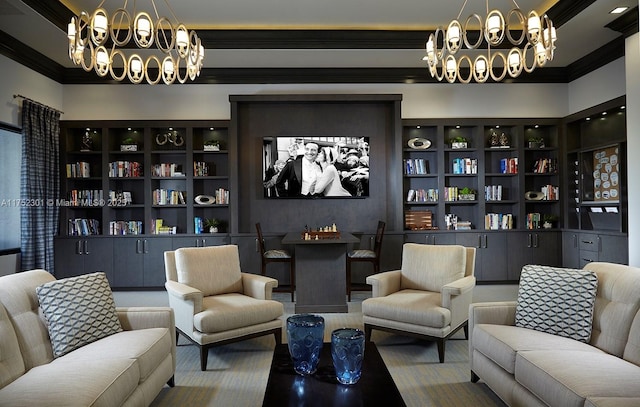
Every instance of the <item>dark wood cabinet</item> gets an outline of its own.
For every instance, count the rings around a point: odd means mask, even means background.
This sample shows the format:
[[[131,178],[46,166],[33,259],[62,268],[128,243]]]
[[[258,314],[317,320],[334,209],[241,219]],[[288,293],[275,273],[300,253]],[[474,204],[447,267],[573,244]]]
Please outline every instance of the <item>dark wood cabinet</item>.
[[[555,231],[532,231],[516,231],[508,233],[507,246],[508,270],[508,279],[515,281],[519,280],[521,271],[523,266],[529,264],[556,266],[560,264],[560,251],[558,250],[559,240],[559,232]]]
[[[503,282],[508,280],[507,257],[506,248],[507,236],[510,232],[464,232],[462,233],[456,233],[456,243],[468,247],[476,247],[476,260],[475,275],[478,281],[490,282]]]
[[[113,238],[114,262],[114,279],[112,285],[115,288],[125,288],[148,287],[158,288],[163,287],[166,280],[164,269],[164,252],[172,250],[173,246],[171,237],[150,237],[138,236],[136,237],[125,237]]]
[[[112,239],[95,238],[91,237],[71,237],[67,238],[58,238],[54,240],[55,262],[56,278],[60,279],[100,271],[105,272],[109,281],[113,284],[114,280],[113,267],[113,244]]]

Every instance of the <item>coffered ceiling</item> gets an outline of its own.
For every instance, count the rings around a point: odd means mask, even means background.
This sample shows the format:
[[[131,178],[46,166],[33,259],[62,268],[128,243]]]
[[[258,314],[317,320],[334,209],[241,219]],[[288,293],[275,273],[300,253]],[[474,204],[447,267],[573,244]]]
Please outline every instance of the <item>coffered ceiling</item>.
[[[203,73],[196,83],[242,83],[417,82],[433,82],[422,60],[426,38],[436,27],[445,25],[460,14],[464,1],[416,0],[179,0],[167,0],[176,17],[189,28],[197,31],[207,49]],[[556,56],[545,68],[538,69],[529,77],[523,75],[518,81],[543,82],[565,82],[622,56],[624,52],[624,36],[638,31],[638,0],[558,1],[520,0],[516,2],[523,11],[535,10],[541,14],[548,13],[556,25],[558,36]],[[38,0],[0,0],[0,52],[62,83],[98,83],[107,81],[72,64],[67,55],[66,25],[71,15],[84,10],[91,12],[101,3],[97,0],[42,1]],[[463,21],[471,13],[486,14],[487,0],[468,0],[460,17]],[[498,8],[505,13],[514,6],[513,0],[488,1],[489,9]],[[103,7],[110,12],[123,5],[125,0],[105,0]],[[137,0],[137,8],[146,10],[153,15],[151,0]],[[172,17],[163,0],[155,0],[159,14]],[[628,6],[631,10],[621,15],[608,14],[616,6]]]

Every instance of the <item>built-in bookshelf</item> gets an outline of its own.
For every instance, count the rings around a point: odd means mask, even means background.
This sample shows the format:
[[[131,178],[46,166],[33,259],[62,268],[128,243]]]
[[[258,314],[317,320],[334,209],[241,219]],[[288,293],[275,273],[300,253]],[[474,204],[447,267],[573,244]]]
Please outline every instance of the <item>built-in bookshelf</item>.
[[[228,225],[230,218],[229,210],[228,125],[226,121],[125,122],[115,121],[88,122],[62,121],[61,126],[61,171],[63,175],[61,195],[65,200],[61,208],[59,235],[134,235],[157,234],[159,224],[177,234],[196,234],[194,218],[217,219],[221,225]],[[194,199],[199,196],[212,197],[207,203]]]
[[[558,228],[562,225],[557,221],[561,215],[558,159],[559,155],[559,121],[555,119],[515,119],[511,120],[501,119],[464,119],[457,121],[409,119],[403,121],[403,206],[405,212],[429,210],[432,214],[432,228],[439,230],[482,230],[527,229],[529,213],[537,213],[541,218],[546,217],[556,219],[552,228]],[[420,141],[417,148],[411,146],[416,140]],[[529,145],[529,139],[538,141]]]

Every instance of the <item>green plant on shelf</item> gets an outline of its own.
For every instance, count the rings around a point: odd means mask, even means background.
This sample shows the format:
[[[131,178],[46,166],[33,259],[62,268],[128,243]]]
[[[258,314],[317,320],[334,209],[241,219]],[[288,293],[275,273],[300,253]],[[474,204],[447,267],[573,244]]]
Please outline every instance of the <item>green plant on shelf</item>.
[[[476,192],[477,191],[472,188],[466,187],[464,187],[458,190],[458,198],[459,200],[463,200],[472,201],[476,199]]]
[[[121,144],[126,145],[135,145],[137,144],[136,140],[130,137],[126,137],[128,138],[123,139],[121,143]]]
[[[552,214],[544,214],[543,217],[543,228],[552,228],[556,226],[559,219],[558,215]]]
[[[220,225],[221,227],[221,222],[219,219],[213,218],[206,218],[204,222],[204,226],[206,230],[207,230],[211,233],[215,233],[218,232]]]

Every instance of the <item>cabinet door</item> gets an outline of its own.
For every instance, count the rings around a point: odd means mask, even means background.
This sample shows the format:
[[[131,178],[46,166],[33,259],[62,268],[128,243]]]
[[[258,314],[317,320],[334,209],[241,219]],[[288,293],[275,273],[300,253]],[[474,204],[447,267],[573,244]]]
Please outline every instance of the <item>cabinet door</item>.
[[[598,261],[622,264],[628,264],[628,238],[625,236],[603,235],[598,235],[599,243],[599,247],[600,249],[598,257]]]
[[[54,241],[54,248],[55,256],[54,260],[55,268],[55,277],[58,279],[77,276],[85,273],[84,268],[84,250],[83,243],[85,239],[71,238],[56,238]]]
[[[559,237],[558,232],[536,232],[532,233],[533,241],[533,249],[531,262],[535,264],[551,266],[560,266]]]
[[[55,275],[57,279],[67,278],[100,271],[105,272],[109,281],[113,284],[113,246],[112,239],[108,237],[102,238],[57,238],[54,240],[55,262]]]
[[[144,263],[143,276],[143,283],[144,287],[153,288],[163,287],[166,280],[164,262],[164,251],[172,251],[172,239],[169,237],[159,237],[155,238],[146,238],[142,239],[142,247]]]
[[[114,251],[113,253],[113,239],[108,237],[103,237],[99,238],[85,239],[84,266],[85,273],[92,273],[98,271],[102,271],[106,273],[107,278],[112,285],[114,281],[113,268]]]
[[[143,276],[144,261],[143,252],[143,239],[139,238],[119,237],[114,239],[113,243],[114,263],[114,275],[113,286],[121,288],[143,287],[144,283]]]
[[[577,232],[562,232],[562,263],[563,267],[572,268],[580,268],[580,253],[578,241],[579,241],[579,237]]]
[[[504,281],[508,280],[507,255],[507,233],[488,233],[482,235],[483,242],[480,250],[482,252],[482,281]]]
[[[531,264],[532,260],[533,237],[531,232],[525,232],[515,231],[513,232],[509,232],[509,237],[507,241],[508,273],[508,279],[516,281],[519,279],[522,268],[524,265]]]

